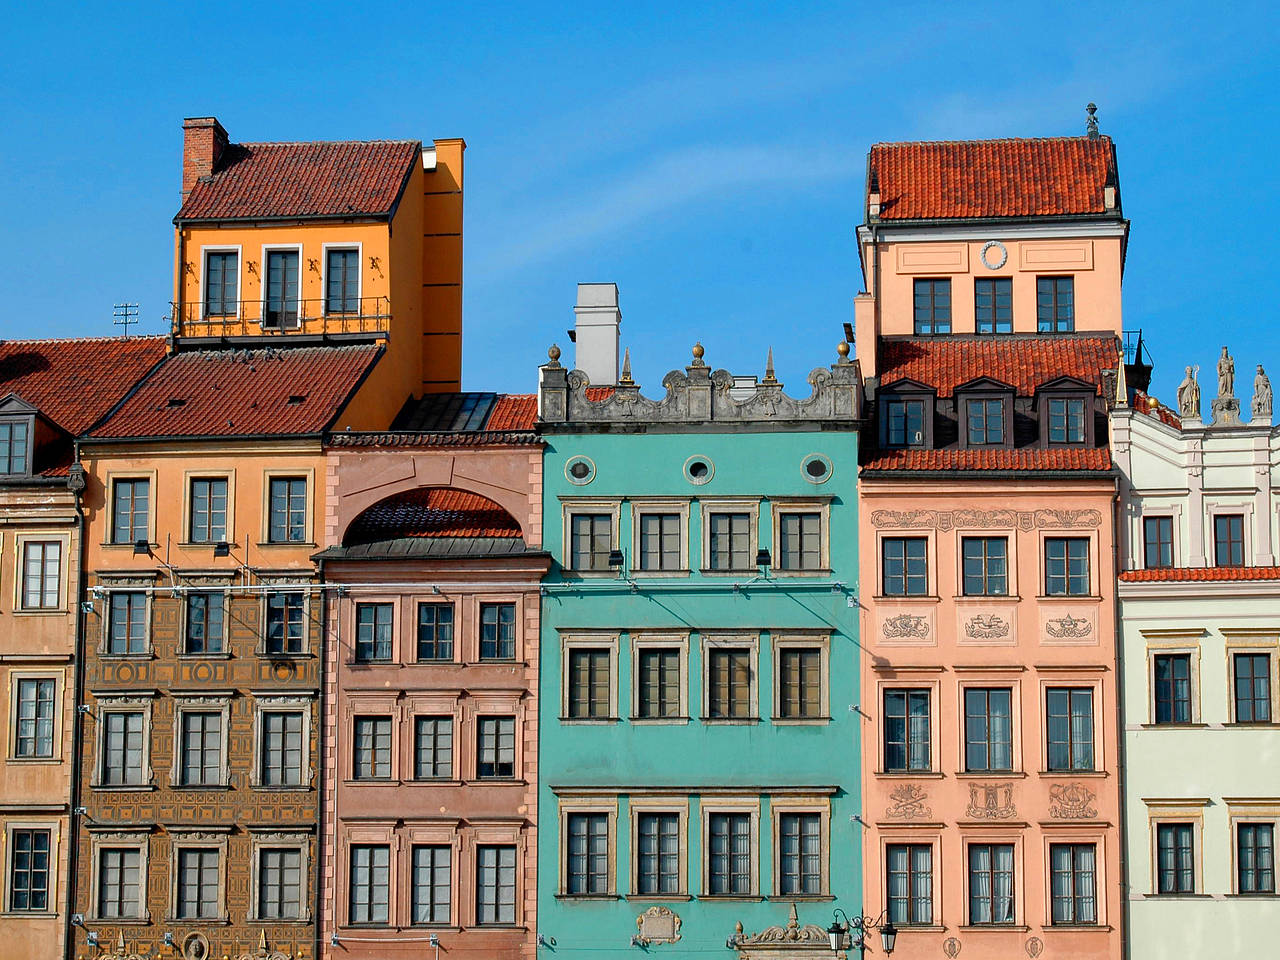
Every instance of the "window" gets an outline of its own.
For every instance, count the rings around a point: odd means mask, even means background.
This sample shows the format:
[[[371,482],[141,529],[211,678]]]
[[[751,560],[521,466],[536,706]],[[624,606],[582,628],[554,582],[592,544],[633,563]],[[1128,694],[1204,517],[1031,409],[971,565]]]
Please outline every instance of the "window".
[[[360,780],[377,779],[389,779],[391,775],[391,739],[392,723],[390,717],[366,717],[355,717],[354,724],[354,779]]]
[[[970,844],[968,848],[969,924],[1012,924],[1014,920],[1014,848],[1012,844]]]
[[[1171,567],[1173,563],[1173,518],[1168,516],[1145,517],[1143,521],[1144,535],[1144,566],[1149,569]]]
[[[1214,516],[1214,553],[1216,566],[1242,566],[1244,562],[1243,516],[1239,514],[1219,514]]]
[[[748,719],[752,717],[752,674],[751,651],[745,648],[711,648],[708,657],[708,682],[707,713],[708,719]]]
[[[295,711],[267,711],[262,714],[262,736],[260,780],[263,786],[274,787],[298,786],[302,784],[303,730],[303,715]]]
[[[112,544],[131,544],[149,540],[148,527],[149,495],[150,481],[146,479],[118,479],[113,482],[112,513]]]
[[[179,715],[179,783],[183,786],[218,786],[222,780],[222,713],[216,712],[181,711]]]
[[[1007,573],[1007,537],[964,537],[962,541],[963,593],[967,596],[1004,596],[1008,594]]]
[[[211,849],[182,849],[177,852],[176,905],[176,916],[180,919],[213,919],[218,915],[219,851]]]
[[[238,313],[238,252],[208,252],[206,256],[204,286],[205,297],[204,306],[204,316],[232,316]]]
[[[257,920],[292,920],[302,918],[302,852],[295,849],[268,849],[261,850],[259,854],[258,909]]]
[[[1275,894],[1274,855],[1274,825],[1270,823],[1238,823],[1237,828],[1237,892],[1241,894]]]
[[[817,648],[783,648],[778,651],[779,691],[777,706],[777,717],[784,719],[817,719],[822,717],[822,651]]]
[[[477,870],[476,921],[481,925],[515,924],[516,866],[516,850],[514,846],[477,846]]]
[[[884,768],[886,772],[926,771],[931,769],[930,691],[926,689],[891,689],[884,692]]]
[[[267,594],[267,617],[266,650],[267,654],[295,654],[302,653],[304,648],[304,623],[305,601],[304,594],[300,592],[274,592]]]
[[[329,249],[326,256],[326,287],[325,310],[327,314],[342,313],[358,313],[360,308],[359,295],[359,249]]]
[[[133,848],[100,848],[99,854],[98,894],[97,903],[99,917],[103,919],[133,919],[141,916],[140,882],[141,851]]]
[[[1195,879],[1193,839],[1193,825],[1189,823],[1162,823],[1157,825],[1157,893],[1162,894],[1190,894],[1195,892]]]
[[[146,594],[140,591],[110,593],[109,616],[107,627],[107,653],[117,655],[146,653]]]
[[[886,537],[882,541],[882,569],[883,589],[885,596],[925,596],[928,590],[927,565],[927,538]]]
[[[480,604],[481,620],[480,660],[514,660],[516,655],[515,625],[516,619],[516,606],[511,603],[499,603],[495,604]]]
[[[21,589],[22,607],[28,610],[59,608],[62,541],[28,541],[23,544],[22,585]]]
[[[1086,401],[1079,398],[1049,398],[1048,403],[1049,422],[1048,427],[1048,439],[1051,444],[1082,444],[1086,442]]]
[[[1093,843],[1075,844],[1050,844],[1052,924],[1084,925],[1097,923],[1096,868],[1096,849]]]
[[[1004,401],[1000,399],[970,399],[965,402],[967,431],[966,436],[967,445],[1002,445],[1005,441]]]
[[[218,543],[226,540],[228,481],[224,478],[196,478],[190,482],[190,517],[189,538],[192,543]]]
[[[574,571],[607,571],[610,552],[613,548],[613,516],[609,513],[576,513],[571,516],[570,565]]]
[[[719,571],[744,570],[753,568],[753,558],[750,551],[751,516],[745,512],[712,512],[709,516],[709,569]]]
[[[102,714],[103,726],[102,739],[101,782],[103,786],[140,785],[144,783],[143,763],[144,729],[144,714],[139,711],[113,711]]]
[[[1085,538],[1046,538],[1045,543],[1046,594],[1050,596],[1085,596],[1089,594],[1089,540]]]
[[[1012,332],[1012,278],[980,278],[975,280],[975,306],[976,334],[1003,334]]]
[[[49,910],[49,867],[51,847],[51,835],[49,830],[39,829],[14,829],[10,835],[9,910],[15,912],[40,912]]]
[[[417,925],[446,924],[450,923],[451,897],[451,848],[443,845],[412,847],[412,923]]]
[[[565,893],[572,895],[605,895],[609,888],[608,843],[608,815],[601,813],[578,813],[567,816],[566,884]]]
[[[389,603],[361,603],[356,605],[356,624],[357,630],[355,656],[356,662],[386,662],[392,660],[392,619],[393,605]]]
[[[1007,688],[969,688],[964,690],[966,751],[964,768],[970,772],[1012,771],[1012,720],[1011,711],[1012,691]]]
[[[420,780],[431,779],[450,779],[452,775],[452,740],[453,718],[449,716],[416,717],[415,726],[415,778]]]
[[[1188,723],[1192,722],[1190,674],[1190,654],[1166,654],[1153,657],[1155,717],[1155,723]]]
[[[677,894],[680,890],[680,816],[674,813],[641,813],[637,819],[637,842],[636,888],[639,895]]]
[[[896,925],[916,924],[927,925],[932,923],[932,847],[927,844],[889,844],[886,849],[886,883],[889,919]]]
[[[800,814],[782,814],[779,818],[779,841],[778,890],[781,895],[819,895],[822,891],[822,866],[821,815],[814,813]]]
[[[454,607],[450,604],[428,603],[419,603],[418,609],[417,656],[418,661],[449,661],[453,659]]]
[[[823,568],[822,547],[822,515],[818,512],[789,512],[778,513],[779,529],[779,558],[778,569],[786,571],[815,571]]]
[[[390,850],[387,845],[353,845],[350,849],[349,924],[386,924],[389,916]]]
[[[610,719],[611,684],[610,669],[611,651],[606,649],[570,649],[568,671],[568,717],[575,719]]]
[[[708,819],[708,890],[711,895],[750,895],[752,888],[752,817],[745,813],[712,813]]]
[[[1049,688],[1046,692],[1048,739],[1047,762],[1049,771],[1092,771],[1094,767],[1094,753],[1093,692],[1091,688]]]
[[[1265,653],[1235,653],[1233,657],[1233,664],[1235,699],[1235,723],[1271,723],[1271,656]]]
[[[273,543],[290,542],[305,542],[306,535],[307,482],[305,478],[271,478],[269,485],[268,541]]]
[[[480,717],[478,724],[478,746],[477,775],[478,779],[504,779],[513,778],[515,774],[515,721],[513,717]]]
[[[1073,276],[1039,276],[1037,280],[1037,328],[1039,333],[1053,333],[1072,332],[1074,328],[1074,299]]]
[[[263,320],[263,328],[278,329],[297,326],[299,312],[299,252],[295,250],[270,250],[265,253],[266,265],[266,275]]]
[[[917,447],[924,446],[926,441],[925,425],[926,403],[923,399],[904,399],[889,397],[885,401],[885,417],[886,445],[893,447]]]
[[[24,759],[41,759],[53,757],[56,682],[53,678],[24,679],[17,681],[17,724],[15,742],[16,757]]]
[[[27,459],[28,450],[29,422],[25,420],[16,421],[0,421],[0,475],[9,475],[24,474],[28,472]]]
[[[639,514],[639,554],[640,558],[639,569],[643,571],[672,571],[684,569],[681,523],[681,515],[676,513],[646,513]]]
[[[951,330],[951,283],[949,279],[918,279],[914,279],[914,334],[919,335],[949,334]]]
[[[657,648],[644,648],[637,653],[638,680],[637,715],[639,719],[679,718],[681,709],[681,653],[679,649]]]
[[[221,593],[193,593],[188,595],[186,606],[186,653],[196,655],[217,654],[223,652],[224,628],[224,612],[225,596]]]

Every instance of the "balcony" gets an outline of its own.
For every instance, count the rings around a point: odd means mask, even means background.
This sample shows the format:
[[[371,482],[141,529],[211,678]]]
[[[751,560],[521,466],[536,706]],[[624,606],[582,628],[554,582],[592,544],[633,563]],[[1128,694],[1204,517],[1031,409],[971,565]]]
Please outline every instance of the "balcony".
[[[190,303],[173,305],[176,336],[180,338],[215,338],[219,339],[304,336],[343,337],[388,334],[391,315],[389,299],[381,296],[366,297],[225,301],[216,304]]]

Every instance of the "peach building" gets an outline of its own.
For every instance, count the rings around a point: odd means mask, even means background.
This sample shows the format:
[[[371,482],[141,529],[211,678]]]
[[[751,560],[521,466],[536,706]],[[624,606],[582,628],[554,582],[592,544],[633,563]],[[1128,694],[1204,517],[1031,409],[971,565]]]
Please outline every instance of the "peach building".
[[[877,144],[869,155],[866,223],[859,230],[866,289],[856,300],[857,346],[871,404],[860,473],[863,758],[864,913],[899,928],[895,957],[1119,957],[1122,919],[1112,522],[1116,485],[1108,448],[1106,415],[1120,360],[1120,281],[1127,224],[1121,215],[1113,145],[1093,129],[1088,137],[978,142]]]
[[[536,397],[471,393],[432,395],[407,408],[389,433],[337,433],[328,445],[323,551],[317,555],[322,578],[338,590],[330,606],[325,661],[322,941],[326,958],[376,960],[427,956],[431,947],[452,958],[503,960],[535,956],[539,613],[539,582],[550,564],[541,537],[542,444],[534,432]]]

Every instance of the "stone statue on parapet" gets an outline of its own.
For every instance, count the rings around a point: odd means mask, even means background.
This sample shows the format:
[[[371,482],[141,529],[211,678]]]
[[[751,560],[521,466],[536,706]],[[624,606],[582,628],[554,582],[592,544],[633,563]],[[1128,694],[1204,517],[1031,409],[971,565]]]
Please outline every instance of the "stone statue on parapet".
[[[1218,398],[1234,397],[1234,361],[1228,353],[1228,348],[1223,345],[1221,355],[1217,363],[1218,385]]]
[[[1254,421],[1271,420],[1273,399],[1271,384],[1261,364],[1258,364],[1254,382],[1254,392],[1252,400],[1252,416]]]
[[[1234,379],[1235,365],[1225,345],[1217,364],[1218,386],[1218,395],[1211,403],[1214,427],[1238,427],[1243,425],[1240,419],[1240,402],[1234,394]]]
[[[1186,376],[1177,389],[1177,399],[1180,417],[1188,419],[1200,419],[1200,390],[1197,379],[1199,366],[1186,366]]]

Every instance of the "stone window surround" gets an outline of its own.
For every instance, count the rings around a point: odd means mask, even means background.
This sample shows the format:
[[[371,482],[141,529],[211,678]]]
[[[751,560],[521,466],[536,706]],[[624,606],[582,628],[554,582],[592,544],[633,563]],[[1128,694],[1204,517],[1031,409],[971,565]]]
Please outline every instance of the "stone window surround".
[[[230,636],[229,623],[232,611],[231,605],[232,597],[230,590],[232,577],[229,573],[225,575],[207,574],[183,576],[187,583],[181,590],[181,603],[179,629],[179,656],[206,659],[221,659],[230,657]],[[221,593],[223,597],[223,634],[221,638],[222,652],[212,653],[189,653],[188,618],[190,597],[194,594],[216,594]]]
[[[925,924],[897,923],[898,928],[917,929],[943,929],[942,918],[943,902],[940,897],[941,877],[942,834],[940,828],[904,823],[888,829],[881,828],[879,832],[879,875],[882,903],[880,907],[887,916],[889,893],[888,870],[888,847],[900,845],[924,845],[930,847],[931,883],[930,887],[931,923]],[[967,900],[964,905],[964,912],[967,913]]]
[[[1100,533],[1098,527],[1049,529],[1037,528],[1036,532],[1039,567],[1036,599],[1049,602],[1098,601],[1101,597],[1101,567]],[[1048,565],[1047,560],[1047,541],[1051,539],[1083,539],[1088,541],[1087,553],[1088,571],[1088,592],[1084,594],[1048,595],[1047,590]]]
[[[112,539],[114,529],[116,480],[149,479],[149,497],[147,523],[148,539],[153,546],[157,544],[156,523],[156,507],[158,500],[158,470],[151,470],[108,470],[104,482],[104,499],[103,514],[105,518],[103,547],[123,551],[132,551],[134,545],[132,541],[125,543],[115,543]]]
[[[561,634],[561,698],[559,722],[563,725],[598,724],[616,722],[620,719],[618,697],[619,678],[618,674],[620,637],[618,632],[598,633],[575,631]],[[609,653],[609,703],[607,716],[600,718],[580,718],[570,716],[570,674],[571,652],[578,650],[603,650]]]
[[[691,569],[689,535],[691,501],[687,499],[664,498],[658,499],[630,498],[631,516],[631,562],[627,572],[634,578],[667,578],[688,576]],[[679,540],[682,563],[677,570],[645,570],[640,568],[641,548],[641,518],[647,514],[676,514],[679,518]]]
[[[710,632],[704,631],[700,633],[702,674],[701,689],[702,698],[701,721],[708,724],[755,724],[761,720],[759,660],[760,637],[758,633],[738,632]],[[744,718],[713,718],[709,716],[711,689],[710,655],[712,650],[725,648],[748,650],[751,673],[749,716]]]
[[[344,783],[357,784],[393,784],[411,778],[403,776],[405,763],[402,749],[398,749],[396,731],[408,725],[403,723],[404,714],[398,701],[398,691],[362,692],[356,695],[349,695],[344,704],[342,722],[350,748],[347,766],[338,773]],[[387,777],[356,777],[357,742],[356,723],[361,720],[389,720],[391,727],[388,748],[390,752],[389,763],[389,773]],[[408,773],[412,774],[412,767],[409,763]]]
[[[11,612],[14,616],[30,617],[34,616],[65,615],[70,612],[69,593],[71,538],[70,532],[28,530],[14,535],[14,590]],[[25,607],[25,576],[26,546],[30,543],[55,543],[61,544],[58,577],[58,603],[53,607]]]
[[[152,918],[149,907],[149,847],[152,828],[135,829],[131,827],[104,827],[91,824],[87,827],[90,835],[91,863],[90,902],[85,919],[94,922],[127,925],[149,924]],[[139,890],[138,895],[140,915],[130,918],[106,918],[99,916],[101,851],[105,848],[133,848],[139,851]]]
[[[314,644],[313,633],[318,625],[315,618],[316,598],[322,588],[310,581],[298,580],[296,575],[261,575],[258,580],[265,588],[258,599],[260,630],[255,646],[255,656],[266,659],[279,660],[295,658],[307,658],[313,655]],[[296,653],[282,652],[272,653],[267,651],[268,603],[270,596],[279,593],[299,593],[303,595],[302,648]]]
[[[772,652],[773,698],[771,722],[776,725],[786,726],[807,725],[824,725],[831,722],[830,687],[830,634],[823,632],[786,631],[770,633],[770,644]],[[787,649],[819,650],[820,659],[819,716],[810,718],[790,718],[779,715],[782,700],[781,653]]]
[[[808,797],[788,796],[772,798],[770,802],[771,844],[773,867],[773,876],[771,884],[771,896],[801,902],[808,900],[830,900],[830,858],[831,842],[830,801],[828,797]],[[816,814],[820,817],[820,885],[818,894],[781,894],[781,816],[788,814]]]
[[[630,633],[631,663],[631,691],[630,722],[650,725],[673,724],[686,724],[689,720],[689,633],[638,632]],[[672,717],[641,717],[639,712],[642,681],[640,666],[640,652],[655,649],[662,650],[676,649],[678,658],[679,670],[677,715]]]
[[[312,716],[316,694],[312,691],[285,692],[278,690],[250,690],[253,701],[254,728],[253,765],[250,777],[250,786],[255,789],[275,791],[301,791],[314,789],[315,772],[311,747]],[[295,786],[275,786],[263,784],[262,769],[265,731],[264,712],[296,712],[302,715],[301,740],[301,783]]]
[[[1047,931],[1078,928],[1083,929],[1106,928],[1108,924],[1108,893],[1111,881],[1108,875],[1107,830],[1100,826],[1064,823],[1043,824],[1042,838],[1042,861],[1045,871],[1042,887],[1044,923],[1042,929]],[[1094,866],[1095,921],[1091,923],[1052,923],[1052,871],[1051,846],[1059,844],[1091,844],[1095,847]]]
[[[165,829],[170,837],[169,887],[165,922],[191,925],[224,924],[230,922],[226,893],[227,888],[229,827],[201,827],[185,828],[170,826]],[[217,916],[210,918],[178,918],[178,895],[179,853],[186,850],[214,850],[218,852]]]
[[[747,572],[754,573],[757,569],[753,561],[760,545],[760,509],[763,498],[758,497],[714,498],[700,498],[701,550],[699,567],[701,575],[709,577],[735,577]],[[749,566],[741,569],[710,569],[711,549],[711,514],[746,513],[749,518],[748,549]]]
[[[667,901],[689,897],[688,855],[689,851],[688,834],[689,808],[690,804],[688,796],[666,796],[655,794],[632,795],[629,801],[631,852],[631,873],[628,900],[637,901]],[[678,859],[677,890],[671,893],[642,894],[638,892],[639,884],[640,839],[639,832],[640,816],[648,814],[674,814],[677,818]]]
[[[1094,386],[1073,378],[1063,377],[1042,386],[1036,390],[1034,402],[1038,426],[1038,446],[1045,448],[1093,448],[1096,443],[1097,392]],[[1049,403],[1050,399],[1084,400],[1084,443],[1072,443],[1054,442],[1050,440],[1050,418]]]
[[[115,791],[126,790],[151,790],[156,786],[151,754],[152,748],[153,714],[156,691],[132,692],[125,694],[103,693],[90,691],[96,701],[94,715],[96,721],[95,746],[96,753],[90,786],[95,789]],[[143,717],[142,734],[142,781],[138,784],[110,785],[103,783],[103,770],[106,759],[105,748],[106,716],[113,713],[130,713],[141,712]]]
[[[1010,449],[1014,447],[1013,424],[1015,393],[1013,388],[989,378],[983,378],[955,389],[953,397],[955,405],[958,429],[958,449]],[[970,443],[968,433],[968,406],[970,402],[991,401],[999,401],[1001,405],[1002,433],[1003,441],[999,443]]]
[[[903,601],[937,601],[940,596],[940,589],[936,559],[938,555],[938,531],[934,528],[877,528],[875,561],[876,565],[876,600]],[[909,595],[890,595],[885,593],[884,572],[884,541],[896,539],[922,539],[926,541],[925,555],[926,569],[926,590],[925,594]],[[956,551],[960,549],[957,538]]]
[[[310,894],[310,869],[312,834],[285,827],[248,826],[251,843],[251,868],[249,915],[248,920],[252,923],[310,923],[313,898]],[[264,919],[259,913],[260,898],[259,893],[261,871],[260,860],[262,851],[272,849],[296,850],[300,852],[300,916],[295,920]]]
[[[612,569],[598,570],[578,570],[573,566],[572,523],[575,515],[584,514],[608,514],[611,518],[611,549],[620,549],[621,538],[620,525],[622,498],[589,498],[561,497],[562,505],[562,558],[564,570],[579,578],[606,578],[617,577],[621,571]]]
[[[183,471],[183,508],[180,546],[187,549],[212,548],[217,541],[195,541],[191,539],[191,528],[193,500],[192,495],[192,482],[196,480],[225,480],[227,485],[225,528],[223,540],[235,545],[237,532],[235,527],[236,485],[236,470],[229,467],[224,469],[197,469]]]
[[[772,531],[771,544],[772,549],[770,575],[777,578],[830,576],[830,511],[831,497],[819,497],[797,498],[770,498]],[[783,569],[779,566],[781,558],[781,519],[784,514],[819,513],[819,523],[820,562],[818,569]]]
[[[1019,675],[1011,671],[1005,672],[989,667],[978,667],[964,672],[955,682],[957,710],[956,738],[957,752],[956,775],[961,777],[994,778],[1025,775],[1023,732],[1023,717],[1024,709],[1022,683]],[[973,689],[1010,689],[1010,708],[1011,770],[971,771],[967,769],[967,738],[965,700],[966,690]]]
[[[1039,703],[1041,735],[1040,740],[1040,771],[1043,776],[1077,776],[1103,772],[1110,769],[1109,762],[1104,752],[1107,740],[1103,735],[1103,725],[1113,712],[1104,709],[1104,699],[1103,678],[1083,671],[1071,670],[1039,678]],[[1049,771],[1048,764],[1049,723],[1048,718],[1048,693],[1050,689],[1067,689],[1088,689],[1092,691],[1093,765],[1091,770],[1067,770]]]
[[[934,422],[936,414],[937,400],[936,389],[911,380],[901,380],[877,392],[877,417],[879,429],[879,445],[881,449],[902,449],[906,448],[925,449],[934,449]],[[888,400],[900,400],[904,401],[917,400],[923,403],[922,440],[921,444],[891,445],[888,441]]]
[[[169,784],[174,790],[205,790],[215,788],[228,788],[230,784],[230,711],[232,694],[228,692],[212,692],[201,694],[173,691],[173,748]],[[221,731],[219,751],[220,766],[217,784],[186,784],[182,782],[183,738],[182,720],[185,713],[206,713],[219,713],[221,720]]]
[[[1205,531],[1204,543],[1205,553],[1205,565],[1216,566],[1216,518],[1221,515],[1238,515],[1242,517],[1242,557],[1245,566],[1255,565],[1254,552],[1257,539],[1254,528],[1254,504],[1252,500],[1226,498],[1222,499],[1206,497],[1204,501]]]
[[[1148,719],[1147,725],[1153,727],[1185,727],[1187,724],[1156,724],[1156,710],[1155,657],[1159,655],[1173,655],[1184,654],[1189,656],[1190,711],[1190,724],[1201,724],[1201,689],[1200,672],[1201,646],[1197,639],[1190,637],[1178,637],[1161,640],[1148,639],[1146,645],[1146,666]],[[1197,630],[1193,635],[1198,638],[1202,632]]]
[[[877,679],[876,684],[876,698],[875,708],[878,712],[879,718],[877,725],[877,767],[875,771],[876,776],[899,777],[919,776],[941,773],[941,736],[940,709],[941,681],[929,674],[924,674],[915,679],[904,675],[908,671],[899,669],[894,680]],[[930,766],[924,770],[887,771],[885,761],[885,697],[887,693],[901,690],[927,690],[929,695],[929,712]]]
[[[258,547],[273,548],[301,548],[315,545],[314,509],[317,492],[314,467],[299,464],[292,467],[280,466],[263,470],[261,488],[261,516]],[[278,479],[303,479],[306,485],[303,540],[270,541],[270,517],[271,482]]]
[[[1235,896],[1275,898],[1278,893],[1264,894],[1241,893],[1239,889],[1239,850],[1238,829],[1241,824],[1271,824],[1273,828],[1273,857],[1275,843],[1280,837],[1280,798],[1260,799],[1225,798],[1229,822],[1230,852],[1230,894]],[[1273,863],[1273,882],[1275,877],[1275,864]],[[1280,892],[1280,885],[1276,885],[1275,889]]]
[[[617,829],[618,809],[617,799],[594,796],[575,797],[571,795],[561,795],[558,799],[559,857],[559,878],[556,885],[557,899],[592,899],[604,897],[613,898],[617,896],[617,855],[618,833]],[[568,869],[569,817],[576,814],[604,814],[607,819],[607,888],[603,894],[570,894],[567,889]]]
[[[1207,798],[1186,798],[1158,799],[1142,798],[1147,810],[1149,840],[1150,870],[1148,897],[1172,897],[1198,895],[1204,893],[1203,860],[1204,811],[1212,802]],[[1193,888],[1191,894],[1159,894],[1158,889],[1159,855],[1158,850],[1158,826],[1168,823],[1190,823],[1192,827],[1192,849],[1194,869]],[[1234,828],[1231,836],[1234,842]]]
[[[759,900],[761,887],[759,875],[760,851],[759,847],[761,798],[757,795],[738,797],[727,796],[703,797],[700,803],[701,869],[702,887],[700,898],[718,900]],[[750,883],[746,894],[710,894],[710,816],[722,813],[748,814],[750,818]]]
[[[1168,497],[1133,494],[1131,505],[1135,511],[1133,524],[1130,528],[1133,533],[1125,569],[1146,569],[1145,542],[1145,519],[1150,518],[1170,518],[1172,527],[1172,567],[1193,565],[1189,559],[1192,551],[1183,526],[1183,505],[1180,499],[1172,502]],[[1148,500],[1154,501],[1149,509],[1145,505]]]
[[[152,626],[154,612],[155,586],[156,576],[151,574],[134,575],[99,576],[100,585],[105,591],[102,595],[101,626],[99,637],[98,657],[106,659],[149,659],[155,656]],[[144,593],[144,651],[135,653],[113,653],[109,651],[109,635],[111,624],[111,596],[116,593]]]
[[[9,673],[9,728],[6,761],[11,763],[28,764],[58,764],[63,762],[63,736],[65,724],[63,704],[66,674],[64,669],[15,669]],[[53,680],[55,685],[51,754],[46,757],[21,757],[17,755],[18,739],[19,683],[23,680]]]
[[[1027,920],[1026,903],[1026,879],[1024,847],[1025,830],[1004,825],[995,828],[964,826],[960,828],[962,911],[962,930],[994,930],[1024,929]],[[1011,923],[1001,924],[973,923],[969,915],[970,895],[969,846],[974,845],[990,845],[1011,845],[1013,849],[1013,885],[1014,915]],[[935,863],[935,878],[938,868]]]
[[[401,708],[400,734],[395,745],[408,760],[405,780],[417,783],[429,783],[437,785],[460,783],[464,756],[468,755],[466,740],[462,733],[464,729],[465,708],[458,692],[439,692],[434,693],[410,694],[404,698]],[[417,779],[417,719],[427,717],[448,717],[451,725],[451,759],[450,772],[447,778]]]
[[[954,535],[954,555],[956,575],[955,599],[970,602],[979,600],[996,602],[1020,599],[1019,582],[1018,531],[1015,527],[985,528],[956,527],[950,535]],[[964,593],[964,558],[963,543],[964,539],[1004,539],[1006,543],[1006,593],[992,595],[980,594],[968,595]]]
[[[1228,685],[1228,700],[1227,711],[1228,723],[1236,724],[1236,691],[1234,661],[1234,654],[1267,654],[1269,657],[1271,724],[1280,724],[1280,651],[1280,629],[1267,629],[1259,630],[1223,628],[1221,632],[1224,638],[1225,674]],[[1263,724],[1244,724],[1244,726],[1267,726]]]
[[[401,849],[405,858],[406,887],[402,900],[404,913],[402,927],[461,927],[462,888],[461,884],[463,829],[460,824],[420,823],[406,822],[399,833],[403,838]],[[444,923],[413,923],[413,850],[422,846],[443,846],[449,849],[450,890],[449,919]]]
[[[5,821],[3,828],[4,854],[0,867],[3,871],[3,915],[17,917],[56,917],[62,908],[58,883],[61,878],[62,866],[60,847],[64,829],[63,822],[56,818],[23,817],[19,813],[18,818]],[[49,836],[46,910],[14,910],[12,906],[12,879],[13,833],[22,830],[47,831]]]
[[[399,869],[399,856],[404,843],[397,833],[394,821],[371,821],[356,824],[344,823],[339,826],[340,850],[338,876],[334,878],[337,925],[341,928],[381,928],[394,926],[403,870]],[[388,846],[388,923],[354,923],[351,919],[351,851],[353,846]]]
[[[455,732],[455,752],[458,748],[459,738],[463,738],[463,757],[455,757],[455,768],[470,774],[469,780],[483,784],[523,782],[525,767],[525,747],[524,736],[528,703],[521,692],[489,692],[472,690],[470,695],[471,707],[470,728]],[[482,780],[478,777],[480,720],[492,717],[509,717],[514,719],[514,749],[513,774],[511,778],[486,778]],[[460,764],[465,756],[466,766]]]

